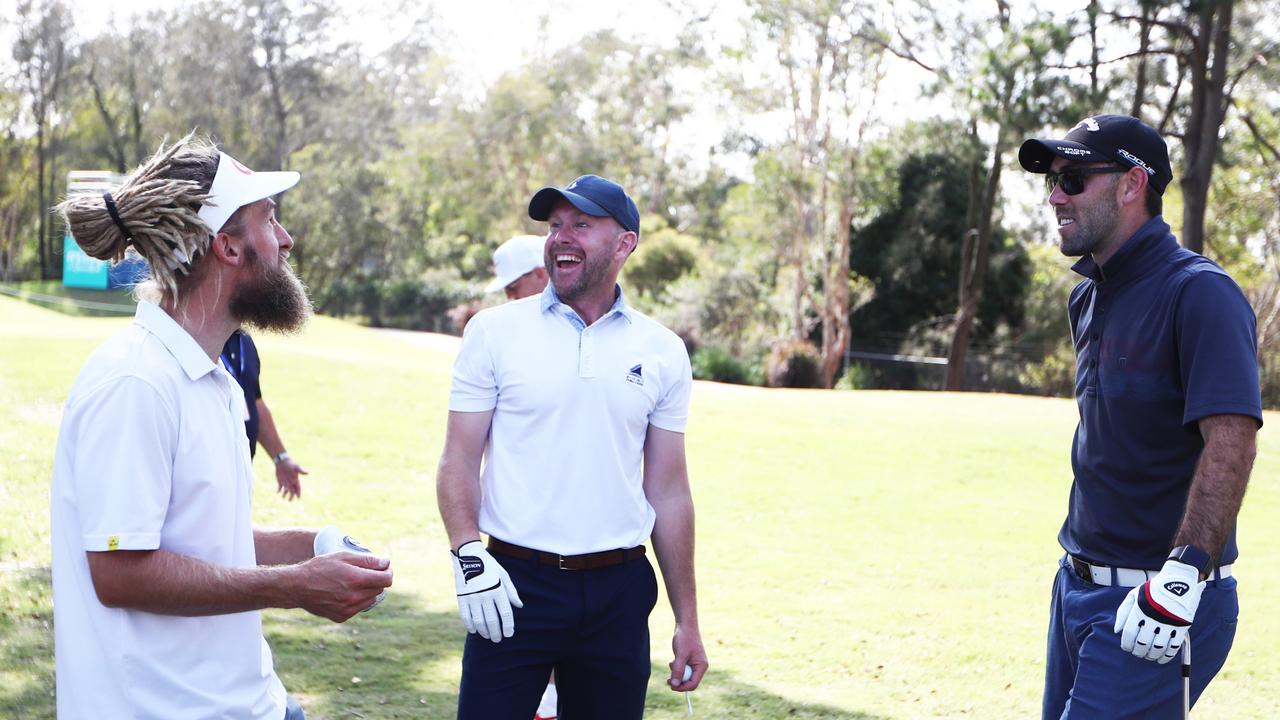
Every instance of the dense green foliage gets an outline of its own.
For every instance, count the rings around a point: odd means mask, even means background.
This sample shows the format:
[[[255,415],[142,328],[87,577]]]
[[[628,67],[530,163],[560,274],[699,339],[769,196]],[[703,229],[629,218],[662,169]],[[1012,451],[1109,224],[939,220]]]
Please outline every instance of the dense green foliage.
[[[717,346],[702,346],[691,356],[692,373],[696,379],[735,384],[761,384],[757,366],[746,360],[740,358]]]
[[[875,286],[875,296],[852,314],[856,331],[855,346],[884,348],[895,352],[908,340],[902,333],[922,324],[936,324],[955,311],[954,290],[959,281],[960,249],[964,234],[967,197],[966,167],[959,158],[938,153],[909,156],[896,171],[899,179],[897,198],[855,234],[857,238],[851,257],[851,269]],[[988,341],[1002,324],[1014,332],[1022,329],[1024,291],[1028,283],[1029,267],[1026,249],[999,229],[990,240],[990,268],[975,330],[975,340]]]

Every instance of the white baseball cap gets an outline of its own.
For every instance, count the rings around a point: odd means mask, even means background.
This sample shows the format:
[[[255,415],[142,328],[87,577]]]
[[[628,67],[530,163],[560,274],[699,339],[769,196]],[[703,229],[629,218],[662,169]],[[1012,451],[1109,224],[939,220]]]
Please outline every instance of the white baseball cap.
[[[485,286],[484,292],[494,292],[500,290],[535,268],[544,267],[544,255],[545,237],[534,235],[519,235],[507,240],[495,250],[493,257],[495,278]]]
[[[291,171],[255,172],[225,153],[220,153],[219,163],[210,192],[210,196],[201,207],[197,216],[215,233],[219,231],[235,211],[244,206],[282,192],[294,186],[300,180],[300,173]]]

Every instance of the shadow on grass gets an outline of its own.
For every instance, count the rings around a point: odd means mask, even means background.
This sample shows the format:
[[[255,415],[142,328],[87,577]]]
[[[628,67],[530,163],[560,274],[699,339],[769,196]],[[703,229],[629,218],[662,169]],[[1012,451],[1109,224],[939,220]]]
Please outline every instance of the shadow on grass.
[[[384,604],[368,615],[337,625],[294,612],[271,611],[265,614],[265,633],[275,654],[275,667],[286,687],[303,704],[309,720],[408,718],[451,718],[455,715],[462,640],[460,626],[455,612],[426,612],[392,593]],[[796,701],[737,678],[735,674],[713,671],[709,683],[693,697],[696,718],[799,718],[829,720],[891,720],[890,716]],[[663,685],[668,673],[666,666],[653,662],[645,718],[687,718],[684,695],[671,692]]]
[[[426,612],[403,595],[392,592],[379,607],[339,625],[298,611],[264,611],[264,632],[273,652],[276,671],[288,691],[303,704],[308,720],[334,720],[349,718],[452,718],[456,709],[456,675],[462,644],[461,627],[456,612]]]
[[[718,671],[713,666],[699,690],[692,693],[693,718],[723,718],[727,719],[756,718],[775,720],[781,718],[797,718],[831,720],[892,720],[890,716],[797,701],[771,692],[755,684],[739,680],[733,672]],[[650,685],[646,703],[645,718],[688,718],[684,694],[670,691],[664,684],[669,674],[667,666],[656,662],[652,664]]]
[[[51,578],[49,566],[26,566],[0,565],[0,717],[33,720],[51,719],[55,717]]]
[[[338,625],[299,611],[264,611],[264,631],[273,651],[276,669],[287,689],[303,704],[309,720],[424,718],[454,717],[462,635],[456,612],[425,612],[408,596],[392,594],[374,611]],[[0,567],[0,705],[0,717],[28,720],[51,720],[55,717],[52,606],[49,567]],[[888,716],[792,700],[715,668],[702,689],[692,695],[696,718],[807,718],[829,720],[891,720]],[[684,696],[667,690],[663,684],[668,673],[665,665],[653,663],[645,717],[658,719],[687,717]]]
[[[288,690],[303,703],[309,720],[452,717],[456,707],[456,679],[444,684],[430,677],[434,662],[458,656],[462,647],[457,613],[427,613],[413,606],[410,600],[392,593],[375,611],[338,625],[298,610],[264,612],[264,632],[272,648],[276,670]],[[0,719],[53,720],[56,715],[51,575],[48,566],[24,567],[0,564]],[[447,686],[451,691],[423,690]]]

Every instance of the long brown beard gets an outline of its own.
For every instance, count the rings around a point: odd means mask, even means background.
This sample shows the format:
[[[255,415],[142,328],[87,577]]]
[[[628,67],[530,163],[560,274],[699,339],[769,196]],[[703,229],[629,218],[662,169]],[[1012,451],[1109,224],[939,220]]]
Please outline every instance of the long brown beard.
[[[251,280],[238,286],[230,298],[229,310],[234,318],[255,328],[284,334],[295,333],[303,327],[313,312],[305,287],[283,258],[275,269],[268,269],[254,248],[246,246],[246,263],[252,271]]]

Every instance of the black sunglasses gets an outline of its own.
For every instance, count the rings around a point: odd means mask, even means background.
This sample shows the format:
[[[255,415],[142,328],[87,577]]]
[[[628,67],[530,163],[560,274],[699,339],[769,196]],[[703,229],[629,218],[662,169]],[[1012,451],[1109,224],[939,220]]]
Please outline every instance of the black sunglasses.
[[[1070,168],[1057,172],[1048,172],[1045,176],[1046,193],[1051,194],[1060,184],[1064,193],[1069,196],[1074,196],[1084,192],[1085,177],[1089,175],[1127,172],[1128,168],[1117,165],[1102,167]]]

